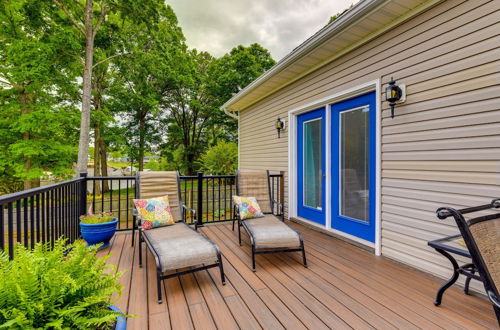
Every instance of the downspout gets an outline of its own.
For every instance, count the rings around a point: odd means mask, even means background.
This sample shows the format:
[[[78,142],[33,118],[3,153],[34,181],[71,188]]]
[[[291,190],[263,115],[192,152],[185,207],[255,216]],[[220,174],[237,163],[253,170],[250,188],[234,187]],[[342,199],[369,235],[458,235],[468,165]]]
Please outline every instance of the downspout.
[[[239,115],[235,115],[235,114],[230,112],[226,107],[222,107],[222,109],[226,115],[238,120],[238,169],[240,169],[240,158],[241,160],[240,153],[240,145],[239,141],[240,135],[240,126]]]

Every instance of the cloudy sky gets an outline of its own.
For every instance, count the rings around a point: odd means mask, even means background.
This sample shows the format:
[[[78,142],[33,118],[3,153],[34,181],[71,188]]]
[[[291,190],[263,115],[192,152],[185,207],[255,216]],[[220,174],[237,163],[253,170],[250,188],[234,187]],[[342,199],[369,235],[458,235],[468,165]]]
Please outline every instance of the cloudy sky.
[[[280,59],[326,24],[331,16],[342,11],[359,0],[166,0],[167,4],[171,5],[176,13],[187,40],[188,46],[207,51],[213,55],[220,56],[228,52],[235,46],[240,44],[247,45],[256,42],[269,49],[274,59]]]

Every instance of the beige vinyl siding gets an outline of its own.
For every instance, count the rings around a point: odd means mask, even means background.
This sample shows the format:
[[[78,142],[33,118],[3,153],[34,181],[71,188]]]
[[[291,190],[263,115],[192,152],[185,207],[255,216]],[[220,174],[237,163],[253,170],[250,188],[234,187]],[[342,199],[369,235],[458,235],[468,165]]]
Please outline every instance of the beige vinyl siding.
[[[265,168],[285,172],[288,168],[288,139],[286,131],[279,140],[273,124],[278,117],[288,120],[288,111],[328,96],[376,79],[382,79],[382,92],[392,76],[407,86],[407,101],[395,108],[395,118],[391,120],[387,102],[382,102],[382,166],[381,170],[382,198],[381,214],[382,224],[382,255],[447,278],[450,274],[449,262],[427,246],[427,241],[459,232],[452,220],[440,221],[434,215],[436,208],[443,205],[462,207],[484,203],[500,194],[500,1],[474,1],[448,0],[437,5],[295,82],[253,105],[240,113],[240,167],[251,169]]]

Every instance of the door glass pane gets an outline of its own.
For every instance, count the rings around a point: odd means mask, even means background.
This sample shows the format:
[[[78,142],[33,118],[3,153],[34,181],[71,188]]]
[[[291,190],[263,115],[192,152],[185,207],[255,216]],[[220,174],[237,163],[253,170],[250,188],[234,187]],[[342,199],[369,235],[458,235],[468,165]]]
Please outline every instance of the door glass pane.
[[[303,133],[303,177],[304,205],[318,209],[322,209],[322,127],[322,119],[316,119],[310,121],[304,122]]]
[[[369,106],[340,112],[340,174],[340,214],[347,217],[356,219],[367,222],[369,221],[369,115]]]

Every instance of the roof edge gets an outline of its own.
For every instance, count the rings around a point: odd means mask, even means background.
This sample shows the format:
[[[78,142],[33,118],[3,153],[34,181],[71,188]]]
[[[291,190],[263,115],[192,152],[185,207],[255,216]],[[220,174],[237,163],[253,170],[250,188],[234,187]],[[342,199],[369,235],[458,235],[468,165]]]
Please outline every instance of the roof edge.
[[[290,64],[301,57],[305,53],[309,52],[324,42],[337,32],[341,31],[356,20],[372,10],[376,7],[391,0],[366,0],[359,2],[333,22],[328,24],[321,29],[293,50],[267,71],[236,94],[230,99],[223,104],[221,108],[227,113],[227,111],[239,111],[228,109],[231,104],[248,94],[251,90],[270,78],[275,74],[285,69]]]

